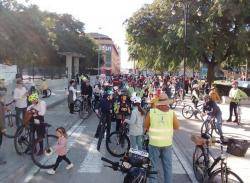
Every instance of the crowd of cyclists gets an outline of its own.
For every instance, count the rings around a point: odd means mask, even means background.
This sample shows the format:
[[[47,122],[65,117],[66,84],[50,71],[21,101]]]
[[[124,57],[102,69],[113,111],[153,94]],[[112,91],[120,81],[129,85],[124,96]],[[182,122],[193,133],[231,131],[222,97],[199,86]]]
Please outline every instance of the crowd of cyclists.
[[[174,129],[179,129],[179,123],[175,113],[171,114],[173,103],[179,100],[185,107],[186,98],[190,98],[195,108],[197,108],[199,103],[202,103],[202,109],[203,115],[208,117],[203,124],[209,123],[214,118],[216,130],[222,142],[225,140],[222,129],[222,112],[218,104],[221,103],[221,99],[215,87],[210,85],[207,81],[202,82],[196,77],[184,80],[183,77],[173,76],[167,76],[121,75],[111,76],[112,77],[97,76],[92,87],[88,78],[84,76],[79,80],[81,84],[81,95],[88,95],[89,103],[100,118],[105,120],[107,126],[106,131],[106,143],[111,143],[109,138],[111,131],[112,121],[116,121],[116,126],[115,131],[119,131],[122,123],[128,124],[129,128],[128,132],[131,145],[133,149],[143,150],[144,142],[144,134],[156,126],[157,132],[151,132],[149,138],[151,142],[151,148],[147,149],[149,152],[153,166],[158,166],[157,155],[159,152],[161,154],[160,158],[163,163],[164,178],[166,182],[171,182],[172,178],[171,173],[171,153],[169,149],[172,145],[171,140]],[[237,111],[237,106],[239,106],[241,100],[248,97],[243,91],[238,88],[238,81],[233,81],[231,89],[229,93],[230,105],[230,115],[227,122],[232,122],[232,113],[234,109],[235,117],[234,123],[240,124],[239,115]],[[160,133],[160,127],[151,121],[163,121],[165,115],[170,122],[170,126],[166,125],[162,130],[169,131],[172,135],[166,136]],[[101,119],[94,137],[99,139],[101,129],[102,121]],[[167,102],[163,102],[165,106],[161,106],[162,99],[167,99]],[[91,102],[92,94],[94,97],[93,102]],[[150,120],[154,125],[150,127]],[[157,182],[155,179],[150,182]],[[155,135],[157,140],[153,140]],[[154,148],[158,146],[161,148]]]
[[[159,115],[164,119],[164,115],[161,111],[168,111],[175,108],[171,107],[178,99],[184,106],[189,97],[195,108],[202,102],[203,108],[203,113],[216,119],[215,122],[220,137],[223,141],[222,122],[222,113],[218,104],[221,100],[214,86],[209,85],[207,81],[202,82],[196,77],[184,79],[182,76],[163,76],[155,75],[151,76],[139,75],[125,75],[120,75],[106,76],[104,75],[96,76],[94,82],[90,82],[90,77],[83,75],[77,77],[76,80],[70,80],[68,88],[68,96],[69,110],[71,114],[75,114],[75,102],[78,96],[77,85],[80,85],[80,96],[86,97],[90,108],[92,108],[100,119],[104,119],[107,126],[106,133],[107,138],[111,132],[112,122],[115,121],[116,123],[115,131],[119,131],[121,124],[126,123],[129,127],[129,135],[132,148],[142,150],[143,144],[143,136],[145,132],[149,130],[149,126],[145,127],[150,124],[149,112],[152,119],[160,120]],[[15,103],[15,107],[17,119],[17,127],[20,127],[26,121],[30,127],[33,134],[33,138],[44,138],[45,129],[43,125],[46,112],[46,103],[40,98],[32,83],[29,89],[25,87],[22,79],[17,79],[15,88],[13,92],[13,99]],[[229,94],[230,102],[230,114],[228,122],[232,121],[233,110],[235,115],[234,123],[239,123],[237,108],[241,99],[248,98],[246,94],[238,88],[238,82],[234,80]],[[0,115],[0,145],[2,141],[2,136],[6,131],[4,124],[5,104],[5,96],[7,92],[2,79],[0,85],[0,102],[1,106]],[[47,173],[54,174],[56,168],[61,161],[65,159],[70,164],[69,168],[73,168],[73,164],[65,158],[66,154],[58,154],[56,166],[51,170]],[[171,116],[173,122],[173,129],[178,129],[179,123],[176,117],[175,112]],[[96,131],[95,138],[99,138],[100,134],[101,123],[98,123]],[[44,154],[43,144],[41,140],[38,156]],[[66,137],[64,129],[60,127],[57,133],[65,134],[57,137]],[[65,140],[58,141],[58,147],[62,141],[64,145],[59,148],[58,152],[63,152],[61,148],[65,148]],[[43,87],[48,88],[46,81],[43,79]],[[43,97],[47,96],[46,89],[43,89]],[[5,160],[0,160],[0,164],[5,164]],[[30,147],[25,151],[29,154]],[[157,138],[170,138],[162,136]],[[164,107],[160,107],[162,103]],[[154,110],[154,117],[152,109]]]

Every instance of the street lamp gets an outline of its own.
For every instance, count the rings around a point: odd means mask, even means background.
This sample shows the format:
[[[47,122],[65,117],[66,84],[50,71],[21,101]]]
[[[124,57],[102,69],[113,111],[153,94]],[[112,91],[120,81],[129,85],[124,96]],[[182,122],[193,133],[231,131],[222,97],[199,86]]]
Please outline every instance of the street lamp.
[[[183,65],[184,69],[183,74],[183,87],[185,83],[186,73],[186,69],[187,53],[187,23],[188,19],[189,7],[191,3],[191,1],[181,0],[179,1],[175,1],[172,6],[171,10],[171,14],[174,15],[176,14],[176,9],[177,7],[181,7],[183,9],[184,15],[184,52]],[[197,11],[197,15],[200,16],[202,15],[202,12],[200,8]]]
[[[99,43],[98,50],[98,75],[100,75],[100,66],[101,52],[102,51],[101,44],[101,40],[100,42],[101,38],[100,40],[101,36],[100,33],[99,32],[99,34],[98,37],[98,42],[99,40],[98,45]],[[99,27],[99,29],[98,27],[99,31],[100,32],[100,30],[103,28]]]

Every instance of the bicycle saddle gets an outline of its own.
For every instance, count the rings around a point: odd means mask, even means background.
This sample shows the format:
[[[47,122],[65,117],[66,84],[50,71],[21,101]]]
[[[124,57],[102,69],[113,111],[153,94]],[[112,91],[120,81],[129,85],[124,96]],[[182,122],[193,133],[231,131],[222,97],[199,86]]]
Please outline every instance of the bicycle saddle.
[[[202,132],[201,137],[207,140],[211,139],[211,135],[207,133],[203,133]]]

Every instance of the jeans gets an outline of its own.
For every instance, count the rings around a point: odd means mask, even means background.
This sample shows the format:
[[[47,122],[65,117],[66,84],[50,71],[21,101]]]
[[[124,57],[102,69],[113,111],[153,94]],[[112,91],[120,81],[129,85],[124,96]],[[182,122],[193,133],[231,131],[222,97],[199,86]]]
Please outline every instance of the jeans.
[[[142,135],[134,136],[135,135],[130,135],[131,148],[132,147],[134,149],[142,150]]]
[[[149,155],[152,165],[152,171],[155,171],[160,172],[158,171],[159,167],[159,157],[162,164],[164,175],[164,182],[162,183],[172,183],[173,179],[172,170],[172,146],[162,147],[157,147],[150,145],[149,146]],[[149,179],[149,183],[159,183],[157,175],[151,175]]]
[[[23,124],[22,123],[26,110],[28,109],[26,108],[16,108],[18,107],[15,108],[16,112],[16,117],[17,127],[19,127]]]
[[[230,114],[229,118],[231,121],[233,112],[234,111],[235,116],[236,120],[238,120],[238,116],[237,109],[238,104],[234,102],[230,102]]]
[[[220,111],[217,115],[216,113],[215,120],[216,118],[215,124],[218,131],[221,137],[222,135],[223,137],[222,126],[222,114]]]

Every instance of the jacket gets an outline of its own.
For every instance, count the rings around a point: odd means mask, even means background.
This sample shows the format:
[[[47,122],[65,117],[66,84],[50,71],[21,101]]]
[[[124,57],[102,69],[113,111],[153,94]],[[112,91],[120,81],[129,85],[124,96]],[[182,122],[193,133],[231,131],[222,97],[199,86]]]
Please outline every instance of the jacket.
[[[143,131],[144,117],[139,111],[137,107],[135,107],[132,111],[132,113],[130,119],[131,120],[126,120],[126,123],[130,124],[129,125],[129,134],[135,136],[143,135]]]
[[[67,139],[64,137],[60,137],[58,140],[56,145],[55,146],[55,150],[57,155],[59,156],[63,156],[67,154]]]

